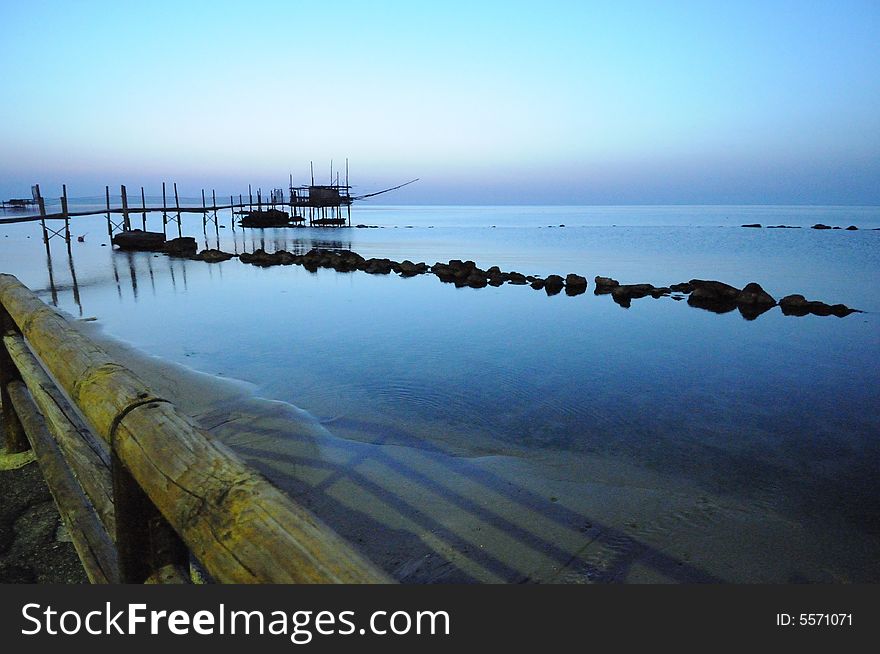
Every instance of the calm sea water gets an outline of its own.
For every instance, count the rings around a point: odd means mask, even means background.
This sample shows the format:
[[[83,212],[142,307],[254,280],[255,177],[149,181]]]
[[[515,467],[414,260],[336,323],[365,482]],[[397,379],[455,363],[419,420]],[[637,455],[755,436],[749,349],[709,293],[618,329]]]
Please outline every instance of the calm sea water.
[[[792,293],[864,310],[846,318],[786,317],[776,308],[749,322],[735,312],[717,315],[668,298],[636,300],[625,310],[604,295],[552,296],[524,287],[456,289],[429,275],[409,279],[321,270],[313,274],[297,266],[262,269],[231,261],[215,265],[110,249],[102,217],[76,219],[72,255],[55,239],[48,260],[37,224],[0,226],[0,265],[74,317],[96,317],[106,332],[155,356],[212,374],[251,382],[259,395],[299,407],[323,426],[328,442],[352,456],[331,463],[299,460],[241,447],[243,454],[403,580],[588,581],[880,581],[880,365],[880,230],[880,208],[832,207],[355,207],[352,221],[380,228],[231,230],[228,214],[203,234],[200,215],[184,216],[184,233],[231,252],[322,247],[351,249],[363,255],[431,262],[458,258],[526,273],[608,275],[627,283],[671,284],[697,277],[742,285],[755,280],[776,298]],[[860,231],[743,229],[741,223],[856,225]]]

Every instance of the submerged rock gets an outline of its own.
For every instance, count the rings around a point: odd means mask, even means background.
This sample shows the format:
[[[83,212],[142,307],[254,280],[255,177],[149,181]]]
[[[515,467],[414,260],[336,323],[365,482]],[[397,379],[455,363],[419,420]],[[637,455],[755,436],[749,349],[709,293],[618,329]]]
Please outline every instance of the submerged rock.
[[[832,227],[821,223],[817,223],[819,224],[815,224],[811,227],[812,229],[823,230],[832,229]]]
[[[275,265],[289,265],[297,262],[295,255],[283,250],[280,250],[273,253],[267,253],[262,249],[258,249],[251,253],[240,253],[239,260],[243,262],[262,267],[267,267]]]
[[[848,231],[854,231],[858,230],[858,227],[854,225],[851,225],[845,228]]]
[[[820,316],[826,316],[833,315],[839,317],[843,317],[859,311],[848,307],[842,304],[829,305],[823,302],[806,300],[804,296],[799,294],[793,294],[784,297],[778,302],[784,315],[791,316],[805,316],[809,314]]]
[[[195,255],[194,259],[212,263],[226,261],[235,257],[235,255],[215,249],[206,249]]]
[[[760,228],[763,226],[762,225],[758,223],[753,223],[755,224],[745,224],[741,225],[741,227],[748,228]]]
[[[198,248],[195,238],[191,237],[180,237],[165,242],[163,250],[168,255],[173,257],[190,258],[196,255]]]

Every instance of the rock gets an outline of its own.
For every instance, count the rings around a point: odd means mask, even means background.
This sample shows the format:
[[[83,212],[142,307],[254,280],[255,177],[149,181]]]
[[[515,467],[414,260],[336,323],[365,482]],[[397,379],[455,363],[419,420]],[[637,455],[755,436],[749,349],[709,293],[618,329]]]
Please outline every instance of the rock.
[[[564,287],[565,283],[562,277],[558,275],[552,274],[545,278],[544,283],[544,290],[549,295],[554,295],[559,293]]]
[[[775,299],[771,296],[757,283],[751,282],[745,286],[736,298],[737,305],[758,306],[767,306],[768,308],[776,305]]]
[[[122,250],[153,251],[163,251],[166,237],[163,233],[155,232],[151,232],[135,229],[136,230],[124,231],[114,235],[111,242]]]
[[[196,255],[198,248],[195,238],[191,237],[180,237],[165,242],[163,251],[170,256],[175,257],[184,257],[189,258]]]
[[[705,309],[717,313],[725,313],[736,308],[736,300],[740,293],[739,289],[721,282],[693,279],[688,282],[692,290],[688,299],[688,304],[695,307]]]
[[[507,279],[508,283],[516,285],[525,285],[529,283],[527,279],[523,274],[517,272],[513,272],[507,273]]]
[[[465,285],[469,286],[473,288],[484,288],[487,284],[487,279],[484,273],[475,271],[465,279]]]
[[[193,258],[210,263],[226,261],[235,257],[235,255],[214,249],[207,249],[202,251]]]
[[[611,291],[612,298],[616,303],[625,308],[630,308],[632,299],[639,299],[648,296],[657,290],[650,284],[634,284],[632,285],[619,285],[612,288]]]
[[[858,230],[858,227],[854,225],[851,225],[845,228],[848,231],[854,231]]]
[[[816,224],[811,227],[812,229],[823,230],[832,229],[830,226],[819,223],[817,224]]]
[[[769,226],[766,228],[771,229],[799,229],[802,227],[798,226],[778,225],[774,225],[776,226]]]
[[[427,272],[428,268],[425,263],[421,263],[416,264],[408,260],[405,260],[397,265],[395,269],[402,277],[409,277],[419,275]]]
[[[360,269],[369,274],[388,274],[392,272],[395,263],[388,259],[370,258],[371,259],[364,260],[360,267]]]
[[[784,315],[789,316],[804,316],[811,314],[819,316],[824,316],[833,315],[839,317],[843,317],[859,311],[848,307],[842,304],[829,305],[819,301],[812,301],[806,300],[804,296],[799,294],[793,294],[784,297],[778,302]]]
[[[565,281],[565,291],[568,296],[576,296],[585,293],[588,283],[585,277],[573,273],[567,275]]]
[[[533,289],[538,290],[543,289],[545,285],[544,279],[533,277],[530,285]]]
[[[485,281],[487,274],[475,266],[477,265],[472,261],[450,260],[448,264],[437,262],[429,270],[436,275],[444,282],[451,282],[460,287],[468,284],[467,280],[472,274],[481,275]]]
[[[674,284],[669,287],[672,292],[675,292],[687,294],[691,293],[693,290],[693,286],[688,282],[683,282],[685,283]]]
[[[707,298],[713,296],[719,298],[734,299],[739,295],[740,290],[732,286],[722,282],[707,280],[692,279],[688,283],[693,290],[691,294],[700,291],[703,296]]]
[[[265,267],[276,265],[289,265],[296,262],[301,262],[292,254],[283,250],[280,250],[270,254],[261,249],[257,249],[252,253],[240,253],[239,260],[244,263]]]
[[[572,273],[566,276],[565,281],[565,286],[575,288],[586,288],[588,284],[587,279],[583,276]]]
[[[596,276],[594,279],[595,287],[594,294],[599,295],[611,293],[612,289],[619,286],[619,282],[616,280],[608,277]]]
[[[672,290],[668,287],[654,287],[650,294],[655,299],[665,296],[669,296]]]
[[[741,227],[748,228],[760,228],[763,226],[762,225],[758,223],[753,223],[755,224],[745,224],[741,225]]]

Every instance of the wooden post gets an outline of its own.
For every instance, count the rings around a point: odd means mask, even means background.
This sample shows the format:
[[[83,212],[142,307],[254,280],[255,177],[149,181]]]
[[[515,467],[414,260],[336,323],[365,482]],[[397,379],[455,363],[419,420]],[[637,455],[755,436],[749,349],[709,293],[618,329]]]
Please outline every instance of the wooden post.
[[[213,217],[216,225],[218,216],[217,215],[217,207],[216,194],[214,189],[212,189],[212,193],[213,213]]]
[[[234,231],[235,228],[235,223],[234,200],[232,194],[230,197],[230,208],[231,222],[231,226]]]
[[[110,201],[109,186],[105,186],[106,204],[106,212],[108,232],[112,245],[113,230],[113,226],[111,218]]]
[[[37,198],[41,219],[41,224],[43,236],[43,239],[48,255],[49,251],[49,237],[45,219],[46,214],[44,201],[42,197],[39,184],[35,185],[37,194]]]
[[[123,212],[123,231],[131,231],[130,221],[129,217],[127,197],[126,187],[121,185],[122,210]]]
[[[164,181],[162,182],[163,214],[162,218],[163,226],[163,234],[167,234],[166,227],[168,220],[167,212],[166,191],[166,185]]]
[[[69,226],[70,217],[69,216],[66,184],[63,184],[63,193],[61,198],[62,212],[65,224],[65,240],[69,247],[71,236]]]
[[[250,184],[248,185],[249,197],[249,212],[253,213],[253,202],[252,189]]]
[[[206,205],[205,194],[204,189],[201,189],[201,193],[203,208],[203,231],[205,227],[207,220],[207,210]]]
[[[147,215],[146,212],[146,208],[145,197],[144,186],[141,187],[142,205],[143,210],[142,217],[142,227],[143,231],[147,231],[146,220]]]
[[[179,203],[179,199],[177,187],[176,182],[174,182],[173,187],[174,187],[175,203],[177,218],[178,229],[179,237],[182,237],[181,217]]]
[[[5,344],[0,341],[0,403],[3,411],[4,437],[6,453],[11,454],[27,451],[30,447],[21,422],[12,404],[9,393],[9,383],[22,379],[21,375],[10,356]],[[0,303],[0,331],[4,334],[18,334],[18,328],[4,308]]]

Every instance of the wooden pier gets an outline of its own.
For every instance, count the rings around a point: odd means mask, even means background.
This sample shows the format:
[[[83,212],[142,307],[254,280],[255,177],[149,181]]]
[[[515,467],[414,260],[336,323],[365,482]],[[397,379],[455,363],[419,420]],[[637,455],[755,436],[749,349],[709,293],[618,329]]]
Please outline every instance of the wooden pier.
[[[177,183],[172,183],[173,207],[164,181],[162,185],[162,205],[147,206],[145,187],[140,187],[140,206],[130,205],[127,187],[120,185],[120,205],[112,206],[110,187],[105,185],[104,207],[74,211],[70,210],[67,184],[63,185],[60,199],[60,211],[48,213],[39,183],[33,186],[34,199],[26,203],[38,206],[39,214],[0,218],[0,224],[40,221],[43,239],[48,252],[50,239],[60,236],[69,246],[71,239],[70,223],[72,218],[85,216],[104,215],[111,244],[115,234],[138,229],[148,231],[148,214],[161,213],[163,234],[168,235],[169,225],[176,224],[177,237],[183,236],[182,214],[201,214],[203,232],[211,222],[216,230],[220,228],[218,211],[231,211],[231,228],[236,229],[236,216],[242,216],[241,228],[276,226],[290,227],[308,224],[315,227],[351,227],[351,207],[354,201],[362,200],[398,189],[418,181],[418,178],[384,190],[352,197],[348,177],[348,163],[346,159],[344,180],[340,182],[339,171],[334,180],[331,162],[330,184],[315,184],[313,165],[311,169],[311,185],[294,187],[291,174],[286,198],[282,189],[273,189],[265,202],[260,188],[256,189],[256,197],[252,188],[248,186],[247,203],[243,194],[239,194],[237,204],[234,195],[229,195],[229,203],[218,203],[216,191],[211,189],[211,202],[209,206],[205,189],[201,189],[201,204],[181,206]],[[140,214],[140,226],[133,227],[132,218]],[[51,221],[63,221],[63,226],[56,229],[51,226]]]
[[[33,450],[87,574],[92,583],[189,583],[191,566],[198,565],[217,583],[390,583],[391,579],[309,512],[271,484],[222,445],[192,424],[169,399],[157,396],[130,371],[113,361],[101,348],[72,327],[62,315],[44,303],[13,276],[0,273],[0,401],[3,407],[6,453]]]

